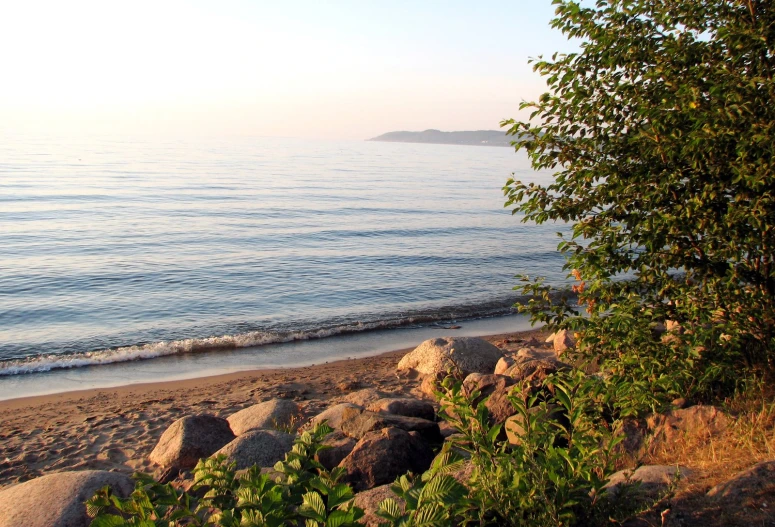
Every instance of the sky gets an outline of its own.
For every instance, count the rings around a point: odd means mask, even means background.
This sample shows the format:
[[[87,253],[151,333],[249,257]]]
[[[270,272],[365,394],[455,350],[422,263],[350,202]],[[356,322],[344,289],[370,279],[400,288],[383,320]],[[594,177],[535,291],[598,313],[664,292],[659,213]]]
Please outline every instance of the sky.
[[[394,130],[454,130],[497,129],[502,118],[527,117],[518,110],[521,101],[535,99],[546,87],[527,59],[573,49],[573,45],[549,25],[555,11],[550,0],[472,1],[280,1],[245,0],[173,1],[0,0],[0,132],[26,134],[137,134],[306,137],[361,140]]]

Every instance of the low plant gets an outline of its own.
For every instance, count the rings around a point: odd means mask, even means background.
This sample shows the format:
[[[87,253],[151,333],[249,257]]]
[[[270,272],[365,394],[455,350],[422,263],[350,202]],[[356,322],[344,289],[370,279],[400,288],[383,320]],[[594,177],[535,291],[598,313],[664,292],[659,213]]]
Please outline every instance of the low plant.
[[[455,447],[469,454],[472,471],[468,482],[469,496],[457,502],[455,513],[461,525],[495,525],[542,526],[607,524],[612,517],[624,519],[632,512],[627,506],[607,496],[604,486],[615,467],[615,447],[621,440],[621,436],[615,433],[616,426],[605,421],[601,401],[603,384],[598,380],[575,371],[551,375],[539,389],[526,385],[513,390],[510,400],[516,411],[514,423],[518,429],[506,435],[502,424],[492,424],[485,400],[473,405],[481,394],[477,390],[466,394],[459,379],[447,378],[438,394],[442,402],[441,416],[451,423],[461,434],[454,441]]]
[[[136,488],[128,498],[119,498],[107,487],[99,490],[87,503],[87,512],[93,519],[91,527],[170,526],[275,527],[303,523],[308,527],[346,527],[355,525],[364,512],[352,504],[353,492],[349,486],[340,482],[344,473],[342,469],[327,470],[314,459],[315,454],[326,447],[322,443],[324,437],[333,430],[323,422],[309,432],[304,432],[296,441],[292,450],[274,468],[281,475],[274,480],[254,466],[239,477],[235,474],[234,464],[227,464],[223,456],[201,460],[194,469],[194,484],[190,493],[157,483],[149,475],[135,474]]]

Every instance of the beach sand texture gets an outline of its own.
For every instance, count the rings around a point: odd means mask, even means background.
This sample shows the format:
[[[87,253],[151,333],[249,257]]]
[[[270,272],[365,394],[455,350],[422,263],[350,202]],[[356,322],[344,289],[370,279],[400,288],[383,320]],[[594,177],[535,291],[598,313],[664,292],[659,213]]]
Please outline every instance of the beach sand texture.
[[[346,401],[353,402],[359,390],[370,388],[392,395],[409,395],[420,397],[419,380],[396,376],[396,364],[410,350],[404,349],[366,358],[340,361],[300,368],[252,371],[164,383],[153,383],[10,400],[0,402],[0,489],[53,471],[94,469],[112,470],[130,474],[136,471],[153,472],[156,468],[146,459],[164,430],[175,420],[189,414],[210,413],[224,418],[250,405],[273,398],[291,398],[299,404],[305,418],[312,417],[331,405]],[[500,345],[504,351],[513,351],[526,346],[545,347],[540,330],[519,333],[486,336],[486,340]]]

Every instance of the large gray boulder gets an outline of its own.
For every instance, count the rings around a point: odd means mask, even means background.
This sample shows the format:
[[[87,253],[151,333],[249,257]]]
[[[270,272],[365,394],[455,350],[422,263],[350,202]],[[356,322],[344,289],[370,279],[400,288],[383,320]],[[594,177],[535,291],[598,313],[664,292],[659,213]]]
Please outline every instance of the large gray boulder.
[[[342,415],[345,409],[352,409],[363,410],[361,406],[351,403],[344,402],[330,407],[311,419],[309,425],[310,427],[314,427],[319,423],[326,421],[328,425],[335,429],[340,428],[342,420]]]
[[[236,462],[236,470],[241,470],[257,465],[261,467],[272,467],[276,462],[284,459],[286,453],[293,448],[294,435],[274,430],[257,430],[249,431],[239,436],[219,450],[213,456],[225,455],[228,463]]]
[[[357,491],[361,491],[381,485],[393,482],[397,477],[410,471],[416,474],[420,474],[429,468],[434,457],[433,450],[414,432],[407,432],[398,428],[385,428],[380,430],[367,433],[362,437],[353,450],[340,464],[347,472],[345,479]]]
[[[499,348],[480,338],[468,337],[442,337],[427,340],[402,358],[397,367],[398,371],[403,372],[415,371],[423,375],[436,375],[443,374],[448,370],[461,370],[464,376],[473,373],[492,373],[501,357],[503,356]]]
[[[97,490],[109,484],[117,496],[126,497],[134,490],[134,484],[130,478],[122,473],[90,470],[86,471],[62,472],[49,474],[5,489],[0,492],[0,527],[87,527],[91,521],[86,512],[85,501],[92,497]]]
[[[367,408],[367,410],[378,413],[384,413],[388,414],[419,418],[434,421],[436,414],[434,407],[430,402],[412,398],[384,398],[371,403]]]
[[[173,467],[181,469],[189,469],[194,467],[200,459],[208,457],[235,438],[235,436],[226,420],[212,415],[202,414],[183,417],[176,421],[163,433],[156,446],[149,456],[150,461],[163,467]]]
[[[367,433],[389,427],[395,427],[410,432],[416,432],[426,441],[430,443],[442,443],[443,439],[438,424],[428,420],[417,418],[349,409],[345,409],[340,429],[345,435],[357,439],[363,438]]]
[[[265,429],[290,427],[295,419],[301,414],[299,406],[293,401],[286,399],[273,399],[246,408],[231,415],[227,419],[234,433],[238,436],[254,429]]]

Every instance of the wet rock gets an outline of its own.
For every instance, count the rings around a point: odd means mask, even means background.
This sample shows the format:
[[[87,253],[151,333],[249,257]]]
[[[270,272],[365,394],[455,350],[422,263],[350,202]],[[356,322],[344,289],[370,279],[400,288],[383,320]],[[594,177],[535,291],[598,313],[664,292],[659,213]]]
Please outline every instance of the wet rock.
[[[235,436],[226,420],[212,415],[202,414],[183,417],[176,421],[163,433],[156,446],[148,457],[150,461],[163,467],[176,467],[182,469],[193,468],[201,458],[208,457],[235,438]]]
[[[350,483],[356,491],[361,491],[392,482],[399,476],[411,471],[416,474],[420,474],[429,468],[434,457],[433,451],[416,432],[409,433],[399,428],[390,427],[366,433],[358,442],[353,450],[340,464],[347,472],[345,479]]]
[[[301,414],[299,406],[291,400],[287,399],[271,399],[271,400],[256,404],[235,413],[227,418],[233,432],[237,435],[243,434],[253,429],[268,429],[287,428],[292,426],[295,420],[298,420]]]
[[[462,375],[467,375],[471,373],[491,373],[502,356],[501,352],[497,347],[482,339],[470,337],[444,337],[426,340],[411,352],[404,356],[398,364],[398,371],[415,371],[423,375],[434,375],[443,374],[450,370],[459,370]]]
[[[128,476],[114,472],[88,470],[61,472],[46,475],[5,489],[0,492],[0,527],[88,527],[92,521],[87,515],[85,502],[93,496],[95,492],[106,485],[110,486],[115,494],[121,497],[127,497],[134,490],[134,484]]]

